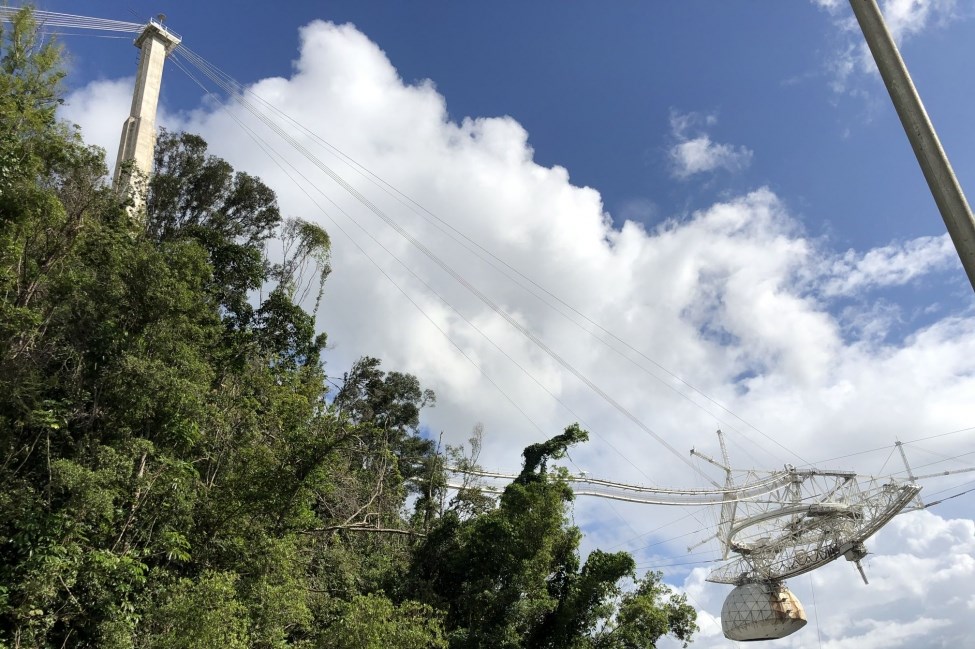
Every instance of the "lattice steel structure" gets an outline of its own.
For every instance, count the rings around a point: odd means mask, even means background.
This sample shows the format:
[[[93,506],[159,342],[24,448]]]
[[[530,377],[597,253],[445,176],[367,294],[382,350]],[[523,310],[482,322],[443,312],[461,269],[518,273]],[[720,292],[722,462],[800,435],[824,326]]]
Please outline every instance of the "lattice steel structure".
[[[786,467],[779,472],[735,471],[727,465],[727,452],[719,430],[724,464],[692,450],[693,454],[725,470],[725,486],[711,489],[681,490],[620,483],[579,475],[568,475],[566,480],[577,496],[591,496],[644,504],[694,506],[721,506],[718,527],[714,536],[722,545],[722,559],[728,561],[710,572],[708,581],[730,584],[757,582],[776,582],[811,571],[841,556],[858,563],[867,554],[863,542],[911,503],[922,488],[913,482],[859,475],[854,472]],[[454,474],[466,474],[490,481],[512,481],[517,475],[473,469],[452,468]],[[476,488],[487,493],[499,493],[503,487],[497,484],[480,484]],[[451,483],[452,488],[460,488],[464,485]]]
[[[858,475],[854,472],[785,466],[781,471],[732,470],[722,434],[718,431],[722,463],[692,449],[691,454],[725,471],[725,482],[709,489],[688,490],[641,486],[592,478],[585,475],[565,475],[565,479],[577,496],[590,496],[646,504],[720,507],[718,527],[712,538],[720,541],[723,563],[711,571],[706,580],[735,586],[722,609],[722,626],[726,637],[738,641],[773,639],[794,633],[806,624],[804,609],[783,581],[810,571],[842,557],[855,563],[866,583],[867,579],[859,562],[867,553],[864,542],[915,500],[921,489],[904,457],[909,480]],[[490,493],[501,493],[500,481],[513,481],[517,475],[466,468],[450,468],[451,473],[476,477],[488,484],[448,484],[454,488],[471,488]]]
[[[737,584],[756,581],[779,581],[811,571],[841,556],[857,563],[866,555],[864,542],[911,503],[921,489],[915,483],[860,476],[851,472],[788,469],[792,480],[782,487],[761,497],[733,501],[722,513],[719,533],[725,559],[735,554],[733,559],[712,571],[707,580],[718,583]]]

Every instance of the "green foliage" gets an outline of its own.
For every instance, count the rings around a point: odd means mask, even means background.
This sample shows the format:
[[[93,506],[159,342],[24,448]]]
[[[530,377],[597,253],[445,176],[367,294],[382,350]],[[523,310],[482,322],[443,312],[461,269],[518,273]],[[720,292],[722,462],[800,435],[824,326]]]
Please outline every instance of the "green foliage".
[[[578,547],[580,536],[579,530],[566,524],[566,505],[572,498],[572,492],[557,473],[553,475],[546,471],[547,460],[562,457],[570,445],[588,439],[585,432],[575,424],[550,441],[526,447],[524,468],[516,481],[507,487],[500,499],[499,507],[463,521],[449,517],[420,554],[418,565],[422,571],[415,573],[429,594],[449,607],[453,614],[447,619],[466,623],[450,629],[452,645],[482,647],[560,646],[558,641],[575,637],[590,630],[578,620],[589,614],[588,609],[568,600],[566,590],[579,569]],[[613,584],[627,574],[625,569],[621,574],[606,576],[606,580]],[[437,558],[448,554],[455,558],[442,564]]]
[[[567,524],[566,507],[573,497],[561,472],[548,472],[547,461],[563,456],[570,445],[586,440],[589,435],[575,424],[551,440],[525,448],[525,465],[519,477],[503,491],[498,508],[462,519],[457,511],[448,511],[417,552],[411,573],[409,592],[439,608],[448,610],[446,626],[451,647],[561,648],[566,647],[652,647],[661,636],[671,633],[688,640],[694,629],[694,612],[678,597],[661,607],[667,588],[649,577],[632,593],[623,594],[623,581],[634,576],[635,564],[629,554],[593,551],[580,567],[579,530]]]
[[[274,274],[280,284],[288,293],[290,298],[300,303],[304,303],[313,287],[317,289],[313,314],[317,313],[323,294],[325,281],[331,271],[331,240],[326,231],[315,224],[299,219],[287,219],[281,233],[284,256],[283,262],[274,269]],[[313,267],[314,272],[307,276]]]
[[[545,442],[530,445],[523,451],[524,463],[523,469],[517,482],[526,483],[536,480],[545,475],[548,459],[559,459],[565,456],[569,446],[582,442],[588,441],[588,433],[580,428],[577,423],[567,427],[563,433]]]
[[[668,634],[683,642],[683,646],[687,646],[697,628],[695,610],[687,604],[686,595],[673,593],[661,581],[661,573],[648,572],[637,584],[636,588],[623,596],[615,619],[597,635],[594,645],[600,649],[626,649],[655,646],[657,639]]]
[[[356,595],[351,601],[338,603],[336,607],[336,620],[331,627],[332,631],[321,647],[332,649],[385,649],[391,647],[402,649],[435,649],[447,647],[440,625],[442,616],[429,606],[408,600],[399,605],[380,595]]]
[[[181,579],[156,603],[144,623],[150,630],[145,647],[149,649],[213,649],[220,647],[232,649],[249,647],[247,609],[238,599],[234,575],[226,573],[207,571],[194,579]]]
[[[212,269],[211,292],[236,325],[246,325],[252,314],[247,292],[259,288],[269,273],[263,254],[263,244],[274,235],[281,218],[274,192],[258,179],[243,172],[235,172],[227,162],[206,154],[207,143],[198,136],[184,133],[172,134],[162,131],[157,140],[154,158],[154,173],[148,184],[146,232],[151,239],[159,242],[194,239],[206,250]]]
[[[343,385],[333,402],[341,413],[357,423],[368,423],[380,429],[394,431],[402,435],[417,430],[421,408],[435,404],[435,397],[431,390],[422,390],[416,377],[398,372],[387,373],[379,369],[381,361],[375,358],[364,357],[358,360],[344,377]]]
[[[284,289],[278,287],[273,290],[258,310],[255,317],[256,333],[256,341],[263,353],[278,363],[282,363],[289,367],[299,367],[309,364],[316,364],[325,345],[325,335],[316,335],[314,318],[293,302]]]
[[[41,41],[32,13],[26,8],[14,13],[9,25],[0,24],[0,134],[0,199],[8,198],[13,189],[27,189],[45,170],[43,165],[57,160],[62,142],[57,139],[51,141],[47,137],[55,126],[55,113],[60,102],[60,82],[64,76],[60,61],[60,48],[51,41]]]
[[[40,42],[30,13],[20,11],[0,39],[0,616],[0,647],[208,648],[649,647],[668,632],[686,642],[695,628],[693,611],[651,574],[627,589],[634,562],[624,553],[593,552],[583,564],[578,552],[580,532],[567,521],[572,494],[561,471],[547,466],[588,435],[575,424],[554,439],[525,449],[525,468],[495,504],[469,483],[446,505],[445,460],[420,432],[420,412],[436,400],[413,375],[383,369],[379,360],[366,356],[354,364],[331,400],[321,357],[326,341],[300,303],[317,287],[316,311],[330,267],[330,241],[324,229],[299,219],[282,220],[271,189],[210,154],[197,135],[161,134],[143,222],[130,221],[123,202],[106,183],[103,155],[56,118],[62,74],[56,45]],[[476,428],[469,455],[451,448],[447,456],[475,468],[482,435]],[[270,264],[267,245],[277,239],[285,248],[280,263]]]
[[[361,433],[359,440],[361,450],[369,455],[388,450],[399,474],[411,492],[419,494],[426,493],[425,485],[430,476],[430,460],[435,448],[431,441],[417,436],[421,408],[434,406],[436,398],[432,390],[424,390],[415,376],[398,372],[386,372],[380,369],[381,360],[363,356],[344,376],[343,384],[332,402],[339,416],[357,426]]]

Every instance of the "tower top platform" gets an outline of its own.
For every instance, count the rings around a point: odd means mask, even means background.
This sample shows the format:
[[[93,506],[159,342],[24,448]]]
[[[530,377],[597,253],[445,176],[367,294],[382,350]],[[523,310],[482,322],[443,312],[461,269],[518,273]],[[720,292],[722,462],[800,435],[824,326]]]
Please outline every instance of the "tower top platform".
[[[135,46],[141,48],[147,38],[157,38],[164,43],[168,55],[181,41],[181,37],[173,32],[167,29],[162,23],[155,20],[150,20],[139,35],[134,42]]]

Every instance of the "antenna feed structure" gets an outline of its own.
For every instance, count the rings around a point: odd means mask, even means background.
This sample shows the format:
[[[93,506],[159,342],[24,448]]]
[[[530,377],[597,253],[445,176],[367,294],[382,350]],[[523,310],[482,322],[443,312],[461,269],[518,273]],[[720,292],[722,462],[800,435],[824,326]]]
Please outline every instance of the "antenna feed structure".
[[[846,560],[853,562],[863,580],[864,584],[870,584],[860,561],[867,556],[868,552],[865,546],[862,542],[856,542],[849,545],[848,549],[843,550],[843,555]]]
[[[861,562],[868,553],[864,542],[913,502],[922,488],[914,480],[926,477],[909,474],[909,480],[860,475],[852,471],[787,466],[775,472],[733,468],[720,430],[720,461],[692,448],[691,455],[724,472],[725,481],[703,489],[675,489],[619,483],[585,475],[566,475],[565,480],[577,496],[592,496],[641,504],[718,507],[720,512],[716,533],[691,548],[717,538],[722,547],[722,563],[708,574],[707,581],[733,586],[722,608],[722,628],[726,637],[738,641],[766,640],[786,637],[806,625],[805,612],[797,597],[788,590],[784,580],[807,573],[842,557],[854,563],[866,584],[867,580]],[[476,484],[473,488],[488,493],[501,493],[502,487],[496,481],[512,481],[518,476],[471,467],[448,467],[448,472],[496,482],[492,484]],[[466,481],[462,484],[447,482],[450,488],[472,488]]]
[[[868,553],[864,542],[911,503],[921,488],[912,482],[886,481],[845,471],[800,470],[788,467],[789,481],[779,490],[756,499],[738,501],[730,517],[722,517],[721,526],[728,531],[721,539],[726,556],[730,553],[737,556],[710,572],[707,581],[735,585],[722,610],[722,629],[727,638],[738,641],[766,640],[784,637],[802,628],[806,622],[801,603],[785,586],[785,579],[809,572],[842,556],[855,564],[864,582],[868,583],[861,561]]]
[[[729,639],[742,642],[778,639],[790,635],[803,628],[807,623],[806,615],[802,604],[783,582],[775,581],[745,581],[734,588],[723,603],[721,614],[722,633]]]

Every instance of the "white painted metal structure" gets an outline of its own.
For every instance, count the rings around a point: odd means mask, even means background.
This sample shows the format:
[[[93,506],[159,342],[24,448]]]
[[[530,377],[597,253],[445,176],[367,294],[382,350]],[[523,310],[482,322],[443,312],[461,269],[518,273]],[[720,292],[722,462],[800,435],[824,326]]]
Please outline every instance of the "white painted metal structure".
[[[841,557],[854,562],[866,582],[860,561],[867,553],[864,542],[915,500],[921,489],[914,479],[932,476],[914,476],[908,467],[909,480],[858,475],[854,472],[786,466],[782,471],[764,472],[754,470],[736,471],[730,467],[723,436],[718,430],[723,463],[694,450],[690,453],[725,471],[725,486],[701,490],[668,489],[612,482],[582,475],[569,475],[565,479],[577,495],[659,505],[720,506],[718,527],[712,538],[720,541],[723,563],[710,572],[707,581],[735,585],[722,610],[722,624],[726,637],[735,640],[762,640],[783,637],[802,628],[806,622],[802,606],[783,581],[813,570]],[[466,468],[450,468],[451,473],[476,477],[485,482],[474,485],[451,483],[452,488],[473,488],[490,493],[502,492],[500,481],[511,482],[517,475]],[[736,482],[734,475],[745,476]]]
[[[727,638],[736,641],[746,641],[769,640],[785,637],[803,628],[807,622],[803,607],[796,597],[784,584],[776,582],[750,582],[736,587],[725,600],[721,614],[722,631]]]
[[[722,488],[693,490],[673,489],[620,483],[579,475],[568,475],[566,481],[578,496],[590,496],[646,504],[689,506],[721,506],[718,527],[713,537],[721,543],[724,564],[710,572],[708,581],[730,584],[779,581],[806,573],[842,556],[858,564],[864,553],[863,542],[909,505],[921,489],[914,481],[858,475],[854,472],[786,467],[782,471],[764,472],[754,470],[738,471],[692,450],[694,454],[726,471],[726,483]],[[452,473],[471,475],[489,482],[475,486],[486,493],[500,493],[504,487],[499,482],[511,482],[517,475],[472,469],[451,468]],[[735,482],[733,474],[744,474],[744,480]],[[722,436],[719,432],[723,453],[727,457]],[[463,488],[461,484],[451,483],[450,487]]]

